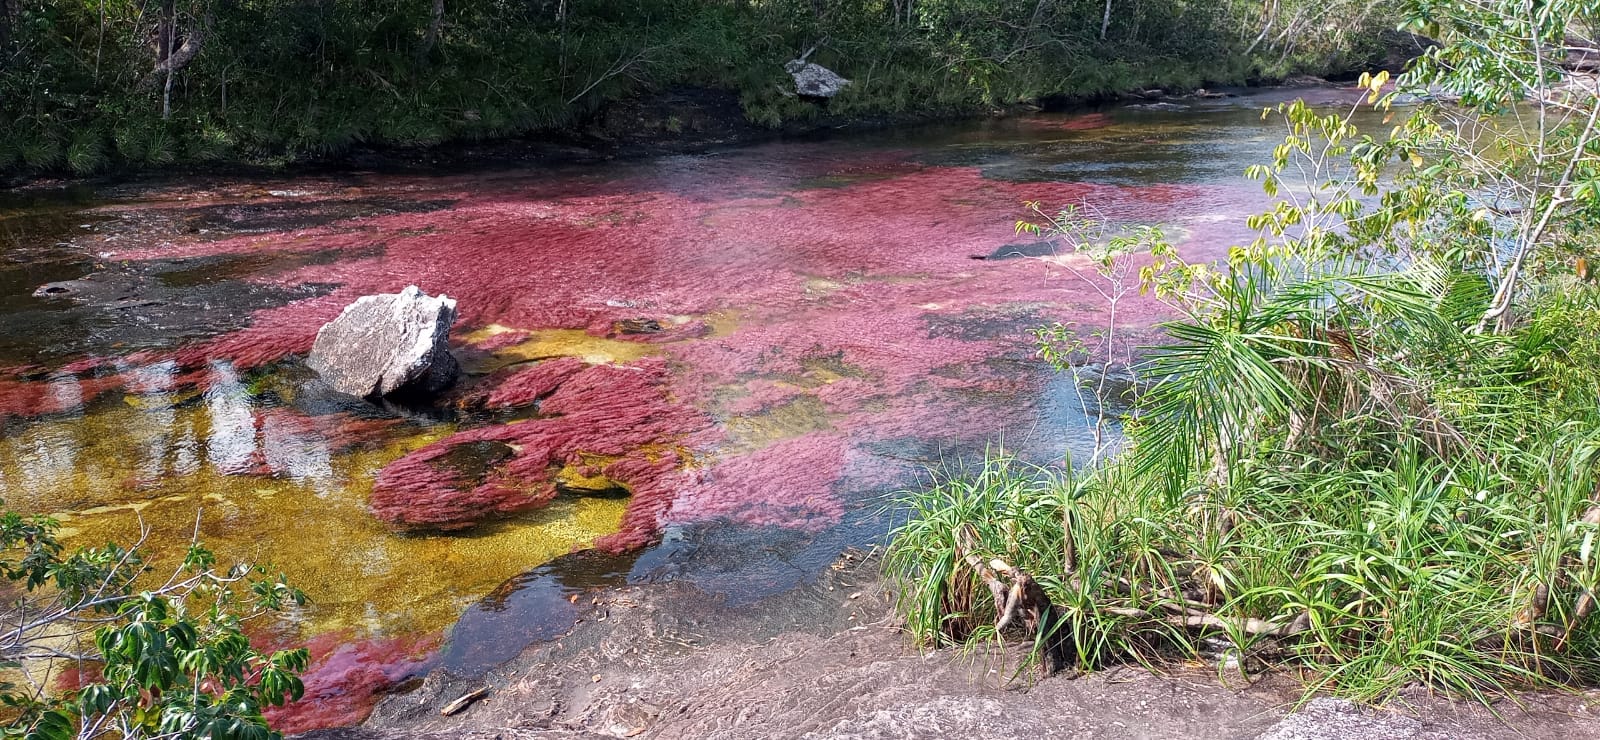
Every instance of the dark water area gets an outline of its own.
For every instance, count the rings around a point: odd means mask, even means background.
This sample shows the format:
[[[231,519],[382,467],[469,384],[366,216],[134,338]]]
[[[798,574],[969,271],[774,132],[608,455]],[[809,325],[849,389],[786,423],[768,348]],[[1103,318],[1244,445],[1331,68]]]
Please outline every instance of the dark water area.
[[[872,547],[890,525],[885,496],[1000,447],[1042,464],[1088,459],[1095,443],[1078,388],[1037,359],[1031,329],[1057,321],[1088,331],[1112,328],[1127,348],[1154,341],[1166,309],[1150,299],[1128,298],[1113,328],[1092,267],[1065,246],[1017,236],[1026,201],[1082,207],[1114,229],[1159,225],[1190,260],[1214,259],[1253,237],[1242,220],[1267,202],[1241,171],[1266,158],[1284,131],[1259,110],[1299,92],[983,121],[617,162],[403,174],[323,173],[253,180],[213,177],[0,195],[0,494],[11,507],[59,516],[72,543],[134,540],[142,520],[157,554],[179,553],[195,527],[223,559],[273,563],[313,598],[282,638],[312,645],[309,699],[275,718],[288,731],[359,722],[377,694],[434,667],[471,675],[569,629],[592,595],[625,583],[690,582],[716,603],[744,607],[810,583],[847,549]],[[458,299],[461,313],[452,341],[469,377],[436,406],[375,405],[334,394],[301,364],[318,327],[356,297],[411,285]],[[1323,103],[1352,101],[1353,91],[1319,89]]]

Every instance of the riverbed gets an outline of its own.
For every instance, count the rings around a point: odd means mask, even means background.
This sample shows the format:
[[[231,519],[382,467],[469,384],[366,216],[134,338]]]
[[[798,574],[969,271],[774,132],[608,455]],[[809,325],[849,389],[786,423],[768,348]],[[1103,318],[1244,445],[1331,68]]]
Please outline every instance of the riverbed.
[[[1068,244],[1017,233],[1029,203],[1083,209],[1113,234],[1155,225],[1191,260],[1212,260],[1253,237],[1243,220],[1267,202],[1243,168],[1264,160],[1285,131],[1260,109],[1306,91],[1282,91],[798,140],[598,164],[460,168],[438,173],[339,172],[244,178],[214,176],[33,189],[0,197],[0,493],[9,507],[58,517],[71,544],[145,541],[152,554],[174,559],[196,535],[224,560],[268,564],[306,591],[312,602],[266,640],[312,646],[307,700],[273,717],[288,731],[358,723],[381,693],[435,668],[480,673],[570,628],[591,591],[674,580],[723,603],[750,603],[815,581],[847,548],[872,546],[893,520],[884,511],[893,492],[1001,449],[1045,465],[1092,457],[1094,401],[1038,358],[1032,329],[1059,322],[1085,335],[1110,330],[1119,357],[1155,340],[1166,308],[1134,293],[1120,301],[1114,324],[1105,295],[1118,287]],[[460,302],[453,344],[469,375],[434,404],[374,404],[332,393],[301,362],[319,326],[357,297],[415,286]],[[1352,100],[1349,90],[1310,90],[1325,103]],[[471,506],[445,505],[472,492]]]

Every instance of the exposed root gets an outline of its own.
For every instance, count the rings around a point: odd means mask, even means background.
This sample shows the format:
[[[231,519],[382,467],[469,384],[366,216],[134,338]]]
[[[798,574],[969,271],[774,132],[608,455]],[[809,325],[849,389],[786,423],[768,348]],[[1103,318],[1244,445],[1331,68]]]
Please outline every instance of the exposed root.
[[[1065,632],[1059,629],[1060,615],[1044,590],[1031,576],[997,558],[985,562],[978,554],[971,525],[965,525],[956,532],[958,551],[962,558],[985,583],[993,596],[997,613],[996,630],[1002,631],[1020,622],[1024,632],[1040,649],[1044,672],[1049,676],[1071,664],[1072,655]],[[1002,576],[1010,581],[1009,585],[1002,580]]]

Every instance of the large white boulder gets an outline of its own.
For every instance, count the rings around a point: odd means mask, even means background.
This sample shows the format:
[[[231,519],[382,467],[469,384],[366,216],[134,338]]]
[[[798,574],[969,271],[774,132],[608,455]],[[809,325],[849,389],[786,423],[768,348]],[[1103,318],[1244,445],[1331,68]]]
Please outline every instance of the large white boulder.
[[[460,373],[459,365],[448,349],[448,336],[457,314],[455,300],[443,295],[432,298],[413,284],[399,293],[363,296],[345,308],[337,318],[320,328],[307,363],[331,388],[358,397],[378,397],[397,394],[431,394],[448,388]]]
[[[806,62],[802,59],[795,59],[786,64],[785,69],[793,77],[797,94],[809,97],[832,98],[852,82],[818,64]]]

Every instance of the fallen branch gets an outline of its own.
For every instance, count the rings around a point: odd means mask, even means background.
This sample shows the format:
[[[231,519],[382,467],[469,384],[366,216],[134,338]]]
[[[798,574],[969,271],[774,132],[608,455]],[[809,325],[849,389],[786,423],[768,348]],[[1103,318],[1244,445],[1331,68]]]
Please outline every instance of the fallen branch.
[[[995,629],[1001,632],[1020,620],[1025,633],[1041,648],[1042,664],[1046,675],[1055,673],[1068,665],[1071,657],[1064,632],[1059,629],[1060,615],[1044,590],[1031,576],[997,558],[985,562],[978,554],[972,525],[967,524],[956,531],[957,549],[963,559],[986,584],[994,598],[997,615]],[[1002,574],[1012,582],[1008,585],[1001,579]]]
[[[1177,610],[1181,613],[1165,616],[1160,616],[1146,610],[1134,608],[1108,607],[1104,611],[1121,616],[1159,621],[1182,627],[1203,627],[1226,631],[1234,631],[1257,637],[1285,637],[1310,629],[1310,612],[1303,612],[1294,619],[1287,622],[1252,618],[1226,618],[1207,612],[1182,611],[1182,606],[1163,604],[1170,610]]]
[[[651,49],[647,47],[639,51],[631,57],[619,56],[616,62],[611,65],[606,72],[597,77],[579,92],[567,101],[568,106],[575,103],[595,88],[607,80],[625,73],[632,65],[648,63],[648,55]]]
[[[461,696],[449,703],[440,710],[441,715],[448,716],[456,714],[462,711],[473,703],[487,696],[489,692],[489,687],[482,687]]]

